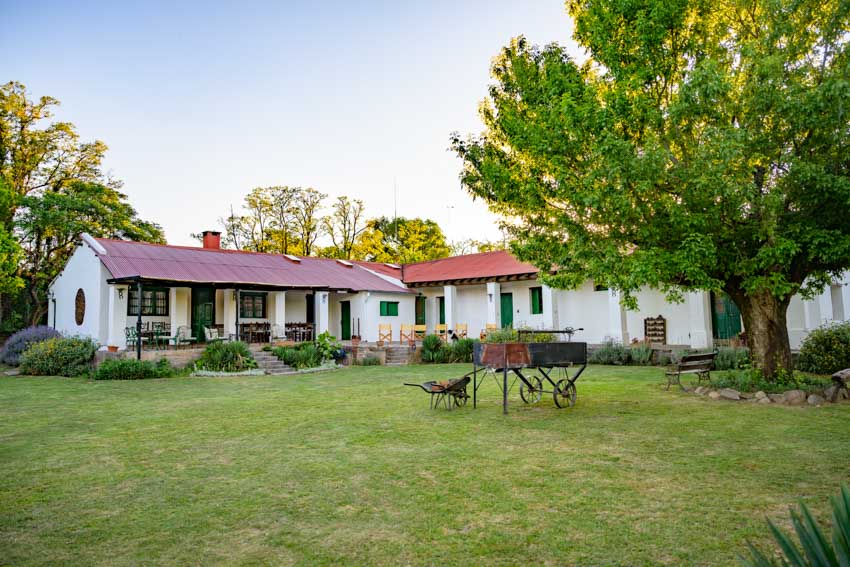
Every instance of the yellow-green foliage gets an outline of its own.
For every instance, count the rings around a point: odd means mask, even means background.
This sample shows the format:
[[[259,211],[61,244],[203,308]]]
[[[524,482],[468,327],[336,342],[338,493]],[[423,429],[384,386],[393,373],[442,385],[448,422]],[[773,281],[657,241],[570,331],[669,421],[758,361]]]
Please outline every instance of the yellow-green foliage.
[[[20,369],[23,374],[34,375],[59,376],[76,376],[84,374],[90,370],[92,360],[98,345],[91,339],[86,337],[58,337],[32,344],[20,357]]]
[[[830,374],[846,368],[850,368],[850,323],[842,323],[817,329],[811,332],[803,342],[797,364],[798,369],[805,371],[822,374]]]

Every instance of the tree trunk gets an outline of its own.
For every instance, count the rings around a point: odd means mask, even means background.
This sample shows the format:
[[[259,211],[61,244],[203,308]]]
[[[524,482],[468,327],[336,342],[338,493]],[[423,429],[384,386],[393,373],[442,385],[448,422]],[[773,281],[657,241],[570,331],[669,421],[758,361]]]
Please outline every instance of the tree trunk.
[[[786,318],[790,297],[778,298],[768,292],[761,292],[749,295],[741,290],[726,290],[741,310],[748,346],[755,366],[761,370],[767,379],[772,379],[778,371],[792,371],[791,351]]]

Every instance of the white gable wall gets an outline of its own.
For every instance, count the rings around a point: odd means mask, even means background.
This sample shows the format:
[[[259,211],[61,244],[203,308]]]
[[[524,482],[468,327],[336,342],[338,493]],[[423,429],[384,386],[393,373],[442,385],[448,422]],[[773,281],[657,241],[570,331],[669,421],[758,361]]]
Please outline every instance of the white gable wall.
[[[103,345],[107,342],[108,312],[108,286],[105,281],[110,276],[88,244],[82,244],[74,251],[63,270],[50,287],[55,303],[51,300],[49,307],[48,321],[60,332],[67,335],[77,335],[91,337]],[[78,289],[82,289],[85,295],[85,312],[82,324],[78,326],[75,319],[75,301]]]

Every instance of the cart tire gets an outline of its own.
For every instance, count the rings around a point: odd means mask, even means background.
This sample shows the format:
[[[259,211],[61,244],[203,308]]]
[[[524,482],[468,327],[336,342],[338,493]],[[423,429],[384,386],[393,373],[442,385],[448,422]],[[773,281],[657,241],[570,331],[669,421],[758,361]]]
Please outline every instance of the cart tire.
[[[561,379],[557,384],[553,394],[554,402],[556,406],[560,408],[571,407],[575,405],[576,397],[577,396],[575,384],[565,379]]]
[[[460,395],[458,396],[453,396],[454,399],[453,402],[456,407],[462,407],[466,405],[468,399],[468,395]]]
[[[522,400],[527,404],[539,402],[542,396],[543,385],[541,378],[534,376],[530,376],[528,379],[534,388],[529,388],[524,382],[520,386],[520,395]]]

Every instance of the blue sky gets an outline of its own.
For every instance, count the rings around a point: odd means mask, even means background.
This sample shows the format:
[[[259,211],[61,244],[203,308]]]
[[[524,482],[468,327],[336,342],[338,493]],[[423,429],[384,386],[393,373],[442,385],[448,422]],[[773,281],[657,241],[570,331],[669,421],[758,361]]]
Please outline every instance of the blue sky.
[[[447,150],[451,131],[469,133],[481,130],[476,108],[487,93],[490,60],[511,37],[523,34],[533,42],[571,44],[571,25],[561,0],[390,2],[17,2],[1,0],[0,81],[23,81],[33,96],[52,95],[63,102],[56,117],[75,123],[83,139],[101,139],[110,147],[105,168],[125,183],[124,190],[143,217],[163,224],[170,243],[190,244],[189,233],[217,226],[217,219],[253,187],[278,184],[312,186],[332,196],[347,195],[364,200],[370,216],[393,213],[393,180],[398,186],[398,214],[436,219],[453,239],[498,237],[495,220],[482,202],[474,202],[458,185],[459,160]]]

